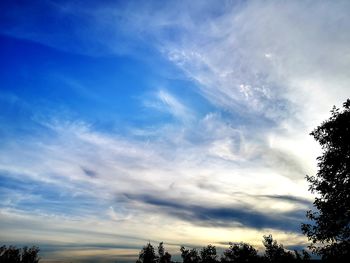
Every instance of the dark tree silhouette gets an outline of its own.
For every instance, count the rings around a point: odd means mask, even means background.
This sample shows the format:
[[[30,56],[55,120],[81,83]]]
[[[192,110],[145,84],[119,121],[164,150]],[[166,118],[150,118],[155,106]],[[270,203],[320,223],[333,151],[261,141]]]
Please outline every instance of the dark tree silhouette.
[[[237,244],[235,243],[230,243],[230,245],[229,249],[225,250],[224,253],[223,257],[221,258],[221,262],[224,263],[234,262],[237,263],[250,263],[250,262],[254,263],[259,262],[260,258],[257,253],[257,250],[250,245],[242,242]]]
[[[38,255],[39,251],[40,251],[38,247],[34,246],[30,248],[26,247],[22,249],[17,248],[13,246],[5,247],[7,246],[4,246],[0,247],[0,262],[3,263],[38,263],[39,261]]]
[[[264,236],[263,244],[265,247],[265,253],[264,257],[267,262],[291,262],[295,261],[295,259],[294,255],[290,252],[285,250],[283,246],[283,245],[277,243],[277,241],[273,239],[272,235],[267,235],[269,236]]]
[[[155,253],[154,247],[149,243],[147,245],[143,247],[143,248],[139,254],[139,258],[137,261],[137,263],[156,263],[158,260],[158,258]]]
[[[165,251],[163,244],[163,242],[160,242],[158,247],[159,263],[170,263],[171,261],[171,254],[169,254],[169,253]]]
[[[304,250],[300,251],[302,252],[302,256],[297,250],[294,250],[294,251],[296,262],[309,262],[311,258],[308,252]]]
[[[192,250],[186,249],[186,248],[182,246],[180,249],[181,253],[181,256],[183,260],[183,263],[199,263],[200,261],[200,257],[197,250],[195,249],[190,249]]]
[[[13,246],[5,247],[7,246],[2,246],[0,249],[0,261],[4,263],[9,263],[11,262],[16,263],[20,263],[21,261],[21,256],[20,249],[17,248]]]
[[[216,247],[211,245],[206,246],[208,247],[203,247],[200,252],[200,262],[205,263],[216,263],[217,261],[217,256]]]
[[[307,211],[307,218],[313,222],[302,225],[302,232],[313,242],[310,246],[314,253],[321,255],[323,259],[336,260],[350,259],[350,98],[343,105],[342,111],[334,106],[331,112],[331,117],[315,129],[311,134],[322,146],[323,154],[317,158],[318,162],[318,171],[316,176],[306,176],[309,183],[311,192],[318,195],[313,203],[316,211]]]
[[[306,262],[310,261],[311,258],[309,253],[307,251],[303,250],[302,251],[303,256],[302,259],[305,263]]]
[[[22,263],[38,263],[39,261],[38,255],[39,251],[39,248],[34,246],[30,248],[26,247],[24,247],[22,251]]]
[[[279,244],[270,236],[264,236],[263,243],[265,247],[265,253],[263,256],[259,256],[257,250],[252,246],[246,243],[241,242],[239,243],[230,243],[230,247],[224,251],[220,261],[218,259],[217,251],[215,246],[211,245],[202,248],[199,252],[195,249],[187,249],[182,246],[180,250],[183,263],[237,263],[280,262],[306,262],[310,261],[310,255],[303,249],[301,253],[295,250],[293,253],[284,249],[283,245]],[[158,256],[156,256],[153,246],[149,243],[141,250],[137,263],[172,263],[170,254],[166,252],[162,241],[158,247]]]
[[[159,258],[163,257],[165,253],[165,251],[164,247],[163,242],[160,242],[158,248],[158,252]]]

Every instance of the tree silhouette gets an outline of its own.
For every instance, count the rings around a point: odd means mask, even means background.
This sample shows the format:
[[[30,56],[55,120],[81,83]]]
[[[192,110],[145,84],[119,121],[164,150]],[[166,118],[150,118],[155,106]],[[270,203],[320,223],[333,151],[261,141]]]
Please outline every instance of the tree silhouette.
[[[164,250],[163,242],[160,242],[158,248],[158,257],[155,253],[154,247],[149,243],[146,244],[142,249],[139,254],[139,259],[135,262],[140,263],[170,263],[171,261],[171,254],[170,254]]]
[[[296,262],[309,262],[311,258],[308,252],[304,250],[302,250],[302,255],[296,250],[294,250],[294,251]]]
[[[34,246],[30,248],[26,247],[24,247],[22,251],[22,263],[37,263],[39,262],[38,253],[40,251],[38,247]]]
[[[139,254],[139,258],[137,261],[137,263],[156,263],[158,259],[159,258],[155,255],[155,251],[153,246],[149,243],[147,245],[143,247],[143,248]]]
[[[158,247],[159,263],[170,263],[171,261],[171,253],[170,255],[167,251],[166,253],[163,245],[163,242],[160,242]]]
[[[294,255],[290,252],[285,250],[283,246],[283,245],[277,243],[277,241],[273,239],[272,235],[267,235],[269,236],[264,236],[263,244],[265,247],[265,253],[264,257],[267,262],[291,262],[295,261],[295,259]]]
[[[21,262],[21,260],[20,249],[17,248],[13,246],[5,247],[7,246],[2,246],[0,249],[0,261],[4,263],[17,263]]]
[[[211,245],[206,246],[208,247],[203,247],[200,252],[200,262],[205,263],[216,263],[217,261],[217,256],[216,247]]]
[[[224,253],[223,257],[221,258],[221,262],[224,263],[234,262],[237,263],[248,263],[253,262],[251,263],[259,262],[260,257],[258,256],[257,251],[257,250],[250,245],[242,242],[237,244],[233,243],[230,243],[230,245],[229,249],[225,250]]]
[[[183,263],[238,263],[279,262],[283,262],[287,263],[292,262],[306,262],[310,261],[310,256],[304,249],[300,252],[294,250],[294,253],[284,249],[283,245],[279,244],[270,235],[263,237],[263,243],[265,247],[265,253],[263,256],[259,256],[257,250],[252,246],[247,243],[239,242],[241,243],[230,243],[230,247],[223,252],[220,261],[218,259],[216,247],[212,245],[205,246],[199,252],[195,249],[187,249],[183,246],[181,246],[180,250]],[[139,255],[139,259],[135,262],[140,263],[154,262],[161,263],[171,263],[171,255],[164,250],[163,242],[159,242],[158,251],[159,256],[156,257],[153,246],[149,243],[145,246],[144,246]]]
[[[165,248],[164,250],[163,242],[160,242],[158,248],[158,252],[159,258],[163,257],[165,253]]]
[[[39,251],[40,251],[38,247],[34,246],[30,248],[26,247],[23,247],[23,249],[20,249],[13,246],[5,247],[7,246],[3,246],[1,247],[0,248],[0,262],[3,263],[38,263],[39,261],[38,255]]]
[[[199,263],[200,261],[200,257],[197,250],[195,249],[190,249],[192,250],[186,249],[186,248],[182,246],[180,249],[181,253],[181,256],[183,260],[183,263]]]
[[[306,176],[309,183],[311,192],[318,195],[313,203],[316,211],[307,211],[307,217],[313,223],[302,224],[302,232],[313,242],[310,246],[314,253],[321,255],[323,259],[336,260],[342,260],[350,258],[350,98],[343,105],[342,111],[334,106],[331,112],[331,117],[315,129],[311,134],[322,146],[323,154],[317,158],[318,162],[318,171],[316,176]]]

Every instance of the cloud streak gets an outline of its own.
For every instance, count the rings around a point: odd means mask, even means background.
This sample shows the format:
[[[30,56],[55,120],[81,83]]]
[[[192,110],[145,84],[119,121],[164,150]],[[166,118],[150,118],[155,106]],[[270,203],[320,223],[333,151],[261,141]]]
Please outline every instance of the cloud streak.
[[[248,196],[256,192],[280,194],[285,193],[280,188],[277,192],[274,184],[262,186],[268,177],[277,184],[288,183],[288,189],[296,189],[291,193],[300,195],[299,186],[292,181],[277,174],[273,175],[269,166],[264,167],[264,159],[258,161],[257,156],[251,157],[255,167],[251,167],[251,162],[246,163],[249,153],[243,162],[241,148],[246,148],[242,141],[236,142],[238,149],[218,147],[225,140],[226,136],[232,136],[236,134],[235,130],[222,124],[222,130],[218,129],[207,138],[208,130],[214,123],[217,129],[221,123],[216,120],[205,117],[202,124],[203,128],[197,137],[203,142],[194,144],[187,138],[186,133],[192,134],[191,127],[180,132],[175,130],[174,134],[184,133],[180,137],[167,134],[156,141],[144,143],[125,139],[119,136],[114,136],[103,134],[93,131],[83,123],[50,123],[46,124],[57,134],[53,139],[46,140],[39,144],[32,145],[39,140],[36,138],[26,144],[21,143],[21,148],[14,147],[13,142],[2,150],[8,154],[2,158],[1,168],[9,175],[2,181],[7,183],[2,186],[10,191],[11,185],[23,185],[25,189],[19,189],[22,194],[28,195],[36,193],[40,195],[40,188],[43,195],[42,206],[48,200],[59,200],[57,204],[64,212],[65,206],[65,196],[70,198],[66,201],[72,205],[71,209],[82,208],[87,199],[102,209],[101,204],[104,204],[106,216],[128,218],[141,209],[123,200],[117,205],[113,203],[117,196],[126,194],[131,196],[136,194],[156,192],[166,200],[180,195],[185,206],[181,210],[190,210],[190,204],[195,204],[200,214],[206,213],[204,207],[229,205],[236,206],[244,200],[253,208],[256,201],[254,196]],[[232,195],[235,189],[240,190],[243,195],[237,196]],[[219,222],[221,218],[213,216],[212,223]],[[254,172],[260,165],[261,171],[257,177]],[[89,213],[87,207],[83,210],[78,210],[78,213]],[[268,199],[265,207],[261,206],[265,202],[261,199],[260,209],[267,208]],[[49,197],[43,190],[52,189]],[[225,154],[237,155],[241,158],[230,157]],[[17,208],[22,208],[27,204],[18,204]],[[200,216],[193,215],[192,219],[201,219]],[[49,202],[47,209],[55,208]],[[213,208],[212,213],[221,213]],[[41,200],[36,200],[33,205],[37,204]],[[56,191],[55,185],[61,186]],[[26,161],[30,154],[30,162]],[[72,214],[67,210],[67,216]],[[301,205],[296,202],[296,207]],[[27,187],[33,185],[32,189]]]
[[[78,1],[58,4],[45,1],[37,5],[20,7],[16,5],[3,17],[8,26],[0,28],[2,35],[28,40],[52,48],[66,56],[73,55],[75,60],[83,59],[99,64],[88,72],[98,70],[100,61],[118,59],[120,68],[130,67],[136,76],[148,83],[138,90],[130,79],[110,84],[114,91],[101,94],[104,83],[88,89],[72,76],[62,78],[60,84],[69,86],[77,98],[88,97],[88,111],[74,115],[66,100],[72,99],[63,96],[60,107],[39,108],[32,97],[26,98],[23,92],[0,92],[0,97],[9,112],[18,111],[22,121],[10,123],[11,117],[5,116],[0,119],[4,124],[0,130],[6,137],[0,148],[1,226],[7,226],[2,241],[34,240],[39,232],[41,243],[50,242],[64,245],[87,240],[89,235],[96,237],[97,244],[126,244],[125,249],[133,249],[149,239],[158,241],[166,240],[175,246],[184,243],[199,246],[211,239],[218,244],[230,239],[233,232],[238,239],[256,244],[267,231],[288,241],[288,235],[294,235],[298,246],[307,241],[297,232],[312,199],[304,179],[305,174],[315,174],[315,158],[321,151],[307,134],[326,117],[333,104],[340,105],[349,94],[350,36],[348,32],[350,8],[349,1],[293,2],[224,1],[218,5],[216,1],[124,3],[82,4]],[[133,66],[136,60],[157,72],[153,77]],[[91,113],[100,110],[108,113],[112,124],[106,124]],[[121,107],[100,109],[107,102]],[[137,107],[131,108],[127,96],[132,97]],[[25,229],[25,235],[19,236],[15,229]],[[54,81],[62,74],[53,71]],[[122,69],[107,74],[124,74]],[[44,9],[42,20],[36,14]],[[163,80],[153,79],[157,74],[162,75]],[[76,255],[83,253],[77,248]],[[65,23],[50,23],[57,20]]]
[[[186,204],[186,200],[168,200],[153,196],[147,195],[133,195],[125,194],[128,199],[148,204],[160,208],[155,210],[155,212],[159,212],[159,211],[173,215],[183,220],[207,226],[216,227],[225,226],[246,227],[258,229],[264,229],[272,228],[286,231],[299,232],[300,224],[299,222],[303,220],[305,215],[305,211],[301,209],[299,210],[293,210],[286,213],[267,213],[251,210],[245,206],[227,207],[204,207],[193,204]],[[269,198],[275,198],[300,202],[299,198],[274,196]],[[257,197],[255,201],[260,201]],[[310,201],[306,204],[310,205]]]

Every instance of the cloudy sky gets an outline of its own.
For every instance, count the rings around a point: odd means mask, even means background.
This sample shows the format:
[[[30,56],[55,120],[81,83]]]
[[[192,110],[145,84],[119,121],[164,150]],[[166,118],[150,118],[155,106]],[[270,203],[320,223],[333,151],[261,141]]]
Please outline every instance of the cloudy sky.
[[[0,3],[0,213],[1,244],[40,245],[43,259],[94,259],[126,261],[135,257],[146,242],[164,242],[169,251],[175,254],[180,245],[200,247],[210,243],[223,248],[228,242],[246,241],[260,249],[262,236],[270,233],[287,247],[304,247],[308,241],[300,234],[300,223],[305,221],[305,211],[311,207],[314,196],[309,193],[305,176],[316,172],[316,157],[322,152],[309,133],[328,116],[333,105],[340,106],[350,95],[350,1],[36,1],[4,1]]]

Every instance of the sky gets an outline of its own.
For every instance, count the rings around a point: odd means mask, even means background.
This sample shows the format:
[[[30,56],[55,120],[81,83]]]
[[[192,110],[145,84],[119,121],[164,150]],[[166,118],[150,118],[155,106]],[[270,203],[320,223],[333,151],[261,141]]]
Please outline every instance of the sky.
[[[333,105],[340,107],[350,94],[350,1],[47,1],[0,1],[0,240],[1,244],[39,245],[44,262],[134,261],[143,244],[164,242],[166,248],[173,254],[179,253],[179,245],[199,248],[210,243],[221,249],[227,247],[228,242],[248,242],[262,251],[262,235],[271,234],[289,249],[306,247],[309,241],[301,234],[300,224],[306,221],[305,212],[312,207],[314,196],[309,192],[305,175],[314,175],[317,170],[316,158],[322,151],[309,133],[329,116]]]

